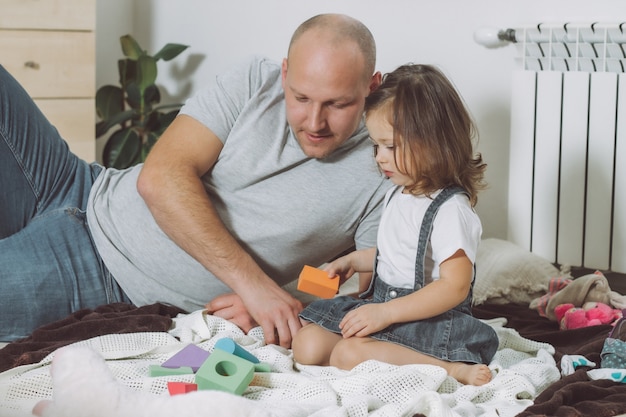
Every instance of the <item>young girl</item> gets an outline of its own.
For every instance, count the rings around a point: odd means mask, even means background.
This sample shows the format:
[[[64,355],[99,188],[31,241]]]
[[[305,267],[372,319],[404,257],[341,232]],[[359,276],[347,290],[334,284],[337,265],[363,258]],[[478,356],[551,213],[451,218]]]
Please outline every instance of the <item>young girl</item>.
[[[449,80],[435,67],[424,65],[405,65],[386,75],[381,86],[368,97],[365,108],[366,124],[373,142],[377,165],[395,185],[388,193],[379,228],[377,247],[355,251],[330,263],[324,268],[330,276],[339,275],[342,282],[356,272],[360,273],[360,299],[344,296],[313,302],[299,314],[306,324],[296,335],[292,344],[294,359],[301,364],[335,366],[342,369],[350,369],[369,358],[393,364],[429,364],[441,366],[453,377],[463,384],[482,385],[492,380],[488,365],[497,350],[498,340],[494,329],[471,316],[471,305],[475,258],[482,231],[481,223],[473,208],[477,201],[477,192],[484,187],[483,179],[485,166],[479,153],[475,156],[472,145],[474,126],[462,100]]]

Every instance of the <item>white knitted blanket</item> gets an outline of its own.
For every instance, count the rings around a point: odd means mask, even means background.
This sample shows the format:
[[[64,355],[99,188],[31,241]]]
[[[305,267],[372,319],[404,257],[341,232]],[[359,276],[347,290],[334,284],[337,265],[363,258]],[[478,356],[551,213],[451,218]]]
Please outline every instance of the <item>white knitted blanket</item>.
[[[302,366],[294,363],[290,351],[274,345],[264,345],[261,328],[253,329],[247,336],[228,321],[198,311],[174,318],[174,326],[169,333],[138,333],[102,336],[71,345],[52,354],[37,364],[21,366],[0,374],[0,417],[29,416],[34,405],[41,399],[52,399],[56,402],[44,412],[44,417],[79,417],[266,416],[288,417],[309,416],[353,417],[370,416],[410,416],[421,413],[430,417],[513,416],[525,409],[542,390],[559,379],[560,375],[553,358],[554,349],[551,345],[525,339],[514,330],[503,327],[504,319],[486,321],[496,330],[500,342],[498,351],[490,366],[495,378],[483,387],[464,386],[447,376],[442,368],[426,365],[395,366],[375,361],[366,361],[349,372],[330,367]],[[193,382],[193,375],[150,377],[148,371],[150,365],[162,363],[190,342],[211,352],[215,342],[224,337],[230,337],[272,368],[271,373],[258,373],[242,396],[215,391],[200,391],[171,397],[167,391],[167,381]],[[52,378],[50,365],[55,354],[59,356],[54,362]]]

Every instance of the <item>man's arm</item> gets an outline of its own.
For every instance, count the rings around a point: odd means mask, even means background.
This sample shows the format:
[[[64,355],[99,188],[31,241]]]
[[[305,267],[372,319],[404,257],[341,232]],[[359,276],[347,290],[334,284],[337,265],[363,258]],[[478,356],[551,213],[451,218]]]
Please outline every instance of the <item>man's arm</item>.
[[[301,303],[279,287],[270,277],[266,275],[247,252],[241,247],[224,226],[204,188],[201,178],[215,164],[223,146],[218,137],[209,129],[191,117],[180,115],[174,121],[152,149],[141,171],[137,185],[139,193],[145,201],[157,223],[170,238],[234,291],[241,299],[250,315],[263,329],[266,343],[278,343],[285,348],[290,346],[292,337],[300,327],[298,315],[302,308]]]

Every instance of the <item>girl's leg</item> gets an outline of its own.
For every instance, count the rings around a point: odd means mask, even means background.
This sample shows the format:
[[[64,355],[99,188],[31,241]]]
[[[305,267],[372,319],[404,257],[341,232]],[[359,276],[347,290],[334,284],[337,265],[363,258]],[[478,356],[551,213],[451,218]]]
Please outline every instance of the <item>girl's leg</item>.
[[[396,365],[419,364],[435,365],[444,368],[449,375],[461,383],[469,385],[482,385],[488,383],[492,378],[491,372],[485,364],[469,364],[461,362],[451,362],[438,359],[415,351],[397,344],[369,338],[352,337],[347,339],[343,339],[336,344],[329,361],[331,366],[335,366],[341,369],[349,370],[360,363],[372,359]]]
[[[314,365],[327,366],[334,347],[342,339],[341,335],[330,332],[316,324],[310,323],[301,328],[296,334],[292,342],[292,348],[295,362],[305,365]]]

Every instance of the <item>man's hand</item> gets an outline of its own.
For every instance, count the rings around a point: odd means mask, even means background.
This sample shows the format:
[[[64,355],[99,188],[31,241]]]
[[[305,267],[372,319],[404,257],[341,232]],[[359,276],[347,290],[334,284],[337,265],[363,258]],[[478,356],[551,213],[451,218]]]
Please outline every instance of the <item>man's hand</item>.
[[[215,316],[225,319],[233,323],[247,333],[253,328],[259,326],[248,312],[239,296],[234,293],[229,293],[218,296],[205,305],[208,313]]]
[[[208,313],[231,321],[247,333],[253,328],[260,325],[263,330],[266,344],[278,344],[285,348],[290,348],[293,337],[302,326],[298,315],[303,308],[302,303],[281,289],[277,292],[266,290],[256,294],[249,303],[247,308],[243,300],[238,294],[232,293],[220,295],[205,305]]]

